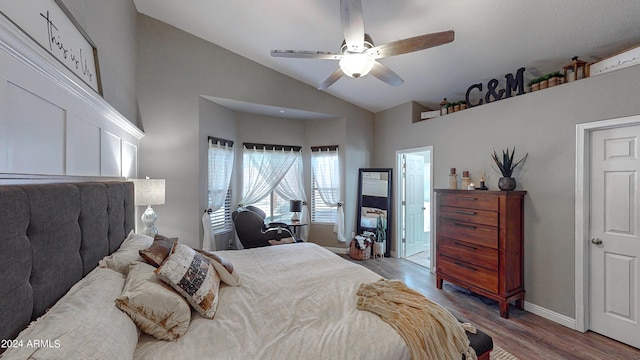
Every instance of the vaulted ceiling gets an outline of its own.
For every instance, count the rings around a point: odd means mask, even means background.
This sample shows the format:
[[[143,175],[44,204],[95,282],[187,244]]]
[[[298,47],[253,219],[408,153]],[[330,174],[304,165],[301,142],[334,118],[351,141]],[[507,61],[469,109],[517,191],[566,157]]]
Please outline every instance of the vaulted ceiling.
[[[369,75],[358,79],[343,77],[327,89],[328,93],[373,112],[377,112],[410,101],[416,101],[435,109],[445,96],[451,101],[463,99],[470,84],[499,79],[521,67],[526,68],[525,81],[562,68],[575,55],[586,61],[596,61],[618,51],[640,44],[640,0],[401,0],[362,0],[365,30],[377,45],[428,33],[455,30],[455,40],[450,44],[379,60],[403,78],[405,83],[395,88]],[[133,0],[139,12],[174,26],[317,88],[338,66],[338,61],[328,60],[276,58],[270,56],[271,49],[339,52],[343,37],[339,0],[232,0]]]

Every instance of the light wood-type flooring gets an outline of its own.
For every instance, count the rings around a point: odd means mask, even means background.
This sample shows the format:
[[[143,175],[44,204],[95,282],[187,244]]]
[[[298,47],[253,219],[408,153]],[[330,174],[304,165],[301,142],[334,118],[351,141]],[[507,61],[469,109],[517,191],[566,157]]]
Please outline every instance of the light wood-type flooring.
[[[431,274],[428,269],[403,259],[392,258],[372,259],[362,261],[352,260],[345,254],[345,258],[366,267],[387,279],[398,279],[450,310],[454,316],[469,321],[491,336],[495,343],[522,360],[531,359],[640,359],[640,350],[618,342],[593,332],[581,333],[531,313],[517,309],[512,305],[509,310],[510,318],[505,320],[499,316],[499,310],[497,302],[471,293],[446,281],[443,290],[438,290],[435,285],[435,275]]]

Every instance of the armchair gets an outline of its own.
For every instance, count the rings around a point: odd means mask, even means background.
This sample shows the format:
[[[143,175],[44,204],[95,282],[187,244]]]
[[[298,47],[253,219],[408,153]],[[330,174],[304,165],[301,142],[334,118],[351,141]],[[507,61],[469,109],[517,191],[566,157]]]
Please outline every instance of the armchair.
[[[232,218],[237,235],[244,248],[249,248],[267,246],[273,245],[270,241],[281,241],[291,237],[291,242],[298,242],[292,230],[284,223],[279,222],[265,223],[265,215],[263,211],[258,208],[251,206],[240,208],[232,213]]]

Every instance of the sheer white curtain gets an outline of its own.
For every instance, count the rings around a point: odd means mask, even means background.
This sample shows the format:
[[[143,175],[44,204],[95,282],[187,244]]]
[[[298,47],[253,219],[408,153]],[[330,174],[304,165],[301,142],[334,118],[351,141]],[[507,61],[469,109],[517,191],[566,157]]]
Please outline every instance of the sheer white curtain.
[[[244,147],[243,156],[243,187],[242,198],[239,204],[252,204],[258,202],[274,190],[284,177],[294,163],[299,152],[291,150],[270,150]]]
[[[213,142],[210,138],[209,142],[208,155],[208,208],[211,213],[221,209],[224,205],[230,182],[233,166],[234,154],[233,149],[226,140],[223,145],[218,142]],[[211,234],[205,234],[203,245],[204,250],[215,250],[215,245],[212,246],[210,239]],[[208,229],[205,226],[205,231]]]
[[[281,197],[287,200],[302,200],[303,203],[302,212],[300,219],[302,223],[309,224],[309,214],[306,194],[304,189],[303,174],[302,152],[299,150],[296,154],[296,158],[289,170],[277,186],[275,190]],[[305,242],[308,238],[309,226],[302,226],[300,232],[301,237]]]
[[[319,194],[324,203],[330,207],[337,207],[337,218],[333,230],[337,235],[338,241],[345,242],[346,238],[344,232],[344,212],[340,198],[341,192],[340,180],[341,182],[339,157],[337,148],[334,150],[327,150],[313,151],[311,155],[313,176],[314,176]]]

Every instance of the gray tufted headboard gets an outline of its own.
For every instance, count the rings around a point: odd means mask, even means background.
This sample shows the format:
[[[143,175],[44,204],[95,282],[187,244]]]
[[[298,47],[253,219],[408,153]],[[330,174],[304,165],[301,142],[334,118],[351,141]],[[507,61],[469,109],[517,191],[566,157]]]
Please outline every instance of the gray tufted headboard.
[[[0,185],[0,339],[12,339],[33,320],[40,316],[69,290],[71,286],[96,267],[101,258],[115,251],[135,224],[134,215],[134,188],[131,182],[88,183],[27,185]]]

